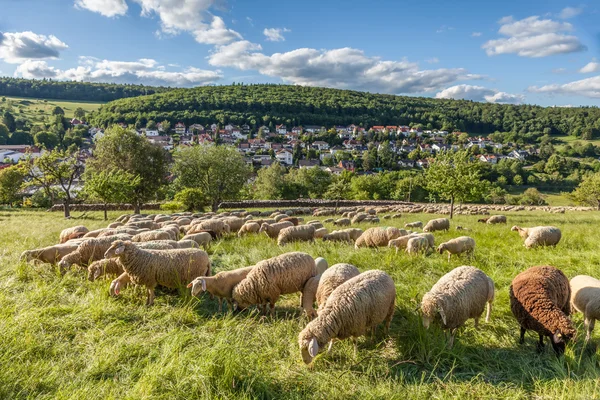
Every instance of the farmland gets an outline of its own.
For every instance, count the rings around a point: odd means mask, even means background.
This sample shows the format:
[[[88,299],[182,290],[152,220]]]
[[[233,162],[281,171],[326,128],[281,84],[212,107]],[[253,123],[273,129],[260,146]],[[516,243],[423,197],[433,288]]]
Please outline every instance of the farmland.
[[[280,248],[265,236],[232,237],[213,243],[209,251],[214,271],[239,268],[288,251],[302,251],[325,258],[332,264],[348,261],[362,270],[383,269],[394,279],[397,291],[396,310],[389,337],[380,330],[374,338],[360,338],[357,357],[350,342],[336,342],[331,353],[318,356],[311,368],[302,363],[296,339],[307,321],[298,307],[299,295],[287,295],[278,303],[274,318],[262,317],[255,312],[217,313],[216,303],[207,297],[192,298],[187,291],[158,291],[154,307],[144,307],[145,291],[141,288],[127,288],[117,300],[108,296],[109,280],[87,281],[85,271],[73,270],[62,276],[51,266],[20,263],[19,255],[23,250],[55,244],[62,228],[82,224],[91,229],[107,226],[100,213],[89,213],[86,219],[68,221],[51,212],[0,211],[0,329],[0,398],[128,398],[389,398],[595,398],[600,396],[600,366],[595,346],[585,348],[582,339],[568,346],[564,357],[557,358],[548,346],[540,355],[535,350],[537,336],[528,332],[525,345],[518,345],[518,327],[508,305],[508,288],[514,275],[533,265],[553,265],[563,270],[569,278],[579,274],[600,275],[598,246],[600,215],[594,212],[558,214],[532,212],[507,213],[508,225],[478,225],[476,216],[455,216],[450,232],[435,234],[436,244],[463,234],[453,228],[457,225],[470,228],[477,245],[473,259],[453,258],[450,263],[440,254],[412,257],[386,249],[359,249],[329,242],[297,243]],[[425,331],[416,309],[423,294],[444,274],[459,265],[475,265],[493,278],[497,290],[491,322],[475,330],[471,319],[459,333],[454,348],[448,351],[442,331],[435,326]],[[509,229],[513,226],[556,225],[564,234],[558,247],[526,251],[519,236]],[[397,220],[382,221],[381,225],[400,226],[415,220],[427,221],[436,215],[408,214]],[[583,337],[582,315],[573,316],[579,335]],[[596,344],[600,338],[596,331],[592,339]],[[109,217],[115,219],[120,213],[112,212]]]
[[[73,118],[75,110],[80,107],[88,113],[96,110],[103,104],[98,102],[73,101],[63,100],[41,99],[16,97],[5,97],[7,100],[0,103],[0,110],[10,105],[15,117],[22,117],[28,120],[33,124],[44,121],[46,117],[51,115],[53,110],[56,106],[60,107],[64,110],[66,118]]]

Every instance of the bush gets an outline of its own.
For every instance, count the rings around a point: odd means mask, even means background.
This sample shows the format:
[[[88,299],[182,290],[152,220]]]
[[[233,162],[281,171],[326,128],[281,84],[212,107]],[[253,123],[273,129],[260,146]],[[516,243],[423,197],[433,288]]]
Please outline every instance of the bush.
[[[206,198],[201,190],[192,188],[186,188],[177,193],[174,198],[176,202],[180,203],[185,211],[199,211],[204,212],[204,207],[207,202]]]
[[[53,206],[52,198],[47,194],[45,190],[39,189],[41,190],[37,190],[29,199],[26,199],[30,201],[24,201],[23,205],[24,207],[39,208],[49,208]]]
[[[167,202],[160,205],[160,209],[164,211],[168,211],[173,212],[181,211],[184,208],[183,204],[177,201],[169,201],[171,202]]]

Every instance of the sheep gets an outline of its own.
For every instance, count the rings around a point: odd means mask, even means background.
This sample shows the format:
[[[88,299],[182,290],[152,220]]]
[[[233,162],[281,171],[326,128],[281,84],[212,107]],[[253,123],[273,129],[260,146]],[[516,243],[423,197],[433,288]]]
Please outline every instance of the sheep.
[[[333,338],[341,340],[348,338],[353,338],[355,355],[357,351],[357,338],[364,335],[368,331],[373,331],[380,323],[385,322],[385,332],[389,330],[395,307],[396,290],[392,278],[384,272],[379,270],[370,270],[343,283],[334,290],[329,297],[322,311],[318,314],[317,318],[309,322],[299,335],[298,339],[300,351],[304,362],[309,365],[319,352],[328,342],[330,350]]]
[[[82,237],[85,238],[94,238],[98,236],[100,234],[104,232],[107,228],[101,228],[95,230],[89,231]]]
[[[316,274],[315,260],[309,254],[298,252],[292,252],[258,262],[245,279],[233,288],[232,295],[235,309],[244,309],[251,305],[256,304],[262,307],[269,304],[271,313],[273,316],[275,304],[281,295],[302,291],[307,281]],[[292,229],[296,227],[285,228]]]
[[[489,217],[488,216],[486,223],[489,224],[497,224],[501,223],[505,224],[507,223],[507,219],[506,216],[502,215],[493,215]]]
[[[292,226],[281,230],[277,238],[277,244],[281,246],[294,241],[314,241],[315,233],[316,231],[313,225],[300,225],[298,226]]]
[[[154,290],[157,285],[175,288],[186,285],[198,276],[210,275],[210,261],[206,252],[196,249],[155,250],[151,251],[138,248],[130,241],[119,240],[114,242],[104,254],[104,258],[118,257],[124,271],[122,275],[127,274],[133,283],[144,285],[147,290],[147,297],[146,306],[152,306],[155,297]],[[120,283],[119,277],[111,283],[110,290],[111,295],[118,295]]]
[[[477,222],[482,223],[487,223],[487,222],[489,218],[489,217],[487,218],[481,218],[477,220]]]
[[[59,262],[64,257],[77,249],[79,245],[70,243],[65,243],[63,244],[59,244],[38,249],[24,251],[21,255],[20,258],[21,261],[29,262],[33,260],[41,261],[43,263],[55,264]]]
[[[400,249],[406,249],[407,247],[408,241],[413,238],[415,238],[419,236],[418,234],[412,234],[404,236],[389,240],[387,246],[390,248],[395,248],[396,250],[396,255]]]
[[[409,239],[407,243],[406,249],[406,253],[411,255],[415,255],[422,252],[426,252],[429,247],[429,243],[427,238],[421,236],[417,236]]]
[[[169,232],[154,230],[156,231],[143,232],[136,235],[132,237],[132,242],[144,242],[158,240],[173,240],[172,236]]]
[[[106,251],[114,241],[130,239],[131,236],[124,234],[117,235],[99,238],[91,238],[86,240],[79,245],[76,250],[62,258],[58,264],[62,272],[73,265],[78,265],[85,268],[90,263],[102,259]]]
[[[348,226],[351,224],[351,220],[347,218],[342,218],[334,221],[333,224],[337,226]]]
[[[450,262],[451,255],[459,255],[463,253],[467,253],[470,257],[473,253],[475,248],[475,241],[473,238],[466,236],[462,236],[457,238],[453,239],[439,245],[437,251],[441,254],[443,254],[445,250],[448,254],[448,262]]]
[[[317,257],[316,259],[315,257],[315,265],[317,273],[317,275],[320,275],[328,269],[328,263],[325,258],[321,257]]]
[[[175,242],[175,247],[173,247],[179,249],[190,248],[198,248],[200,247],[198,243],[195,241],[190,239],[182,240],[184,239]]]
[[[423,225],[422,221],[416,221],[411,223],[407,223],[403,226],[406,228],[422,228],[423,226]]]
[[[286,217],[277,222],[290,222],[295,226],[299,225],[300,222],[298,218],[296,217]]]
[[[167,225],[162,227],[155,231],[156,232],[161,232],[163,231],[169,233],[171,241],[172,240],[177,240],[179,239],[179,235],[180,233],[178,225]]]
[[[294,226],[291,222],[287,221],[285,222],[280,222],[271,224],[263,223],[260,228],[259,233],[265,232],[265,233],[269,238],[273,239],[277,238],[279,234],[282,229]]]
[[[76,226],[74,227],[67,228],[61,231],[60,236],[59,243],[61,244],[66,242],[71,239],[81,238],[82,237],[87,233],[90,231],[84,226]]]
[[[464,227],[459,225],[460,226],[456,226],[456,230],[459,231],[471,231],[471,229],[469,228]]]
[[[316,230],[324,228],[324,226],[321,222],[317,220],[313,220],[308,222],[307,225],[312,225]]]
[[[225,222],[221,220],[215,219],[208,219],[210,220],[205,220],[195,224],[191,225],[189,229],[187,230],[186,234],[198,233],[202,231],[211,231],[215,232],[216,236],[220,237],[224,234],[229,232],[230,230],[229,226]]]
[[[570,311],[570,302],[571,293],[568,279],[563,272],[553,266],[536,266],[523,271],[514,278],[509,290],[511,310],[520,325],[520,338],[519,343],[523,345],[526,330],[533,330],[539,334],[538,350],[542,350],[544,346],[544,335],[549,337],[553,348],[557,355],[563,354],[567,342],[575,337],[576,331],[569,317]]]
[[[315,228],[314,237],[316,239],[322,239],[326,234],[327,236],[328,232],[327,228]],[[311,224],[311,226],[312,226],[314,227],[315,226]]]
[[[118,258],[111,258],[107,259],[103,259],[95,261],[88,266],[88,280],[92,282],[101,277],[107,275],[119,276],[124,273],[123,267]]]
[[[195,241],[198,245],[203,247],[206,250],[209,246],[213,238],[209,232],[200,232],[198,233],[185,235],[181,240],[191,240]]]
[[[347,232],[352,240],[355,241],[364,233],[362,229],[356,228],[346,228],[348,229],[340,230],[340,232]]]
[[[495,297],[495,290],[493,281],[483,271],[471,266],[461,266],[442,276],[424,296],[420,305],[424,327],[427,329],[434,320],[440,320],[443,329],[450,332],[448,347],[452,348],[457,329],[461,327],[470,318],[474,318],[475,328],[479,327],[479,319],[487,305],[486,319],[488,323],[492,309],[492,303]]]
[[[322,237],[323,241],[331,241],[346,242],[353,243],[353,242],[348,233],[349,232],[335,231],[334,232],[327,234]]]
[[[525,240],[524,245],[528,249],[540,246],[556,246],[561,238],[561,232],[558,228],[551,226],[541,226],[529,228],[522,228],[516,225],[511,228],[511,231],[517,231],[521,237],[521,238]]]
[[[232,216],[231,216],[223,219],[223,220],[230,228],[231,232],[236,232],[240,230],[240,228],[247,222],[243,219],[238,217]]]
[[[112,229],[120,227],[124,225],[124,223],[120,222],[114,222],[110,224],[107,227],[107,228]]]
[[[595,321],[600,318],[600,280],[587,275],[579,275],[571,279],[570,283],[571,293],[570,301],[572,306],[572,310],[583,313],[584,319],[584,323],[586,330],[586,337],[585,341],[588,342],[590,339],[595,326]]]
[[[364,213],[360,212],[362,213],[358,213],[352,217],[351,222],[352,225],[357,224],[361,222],[366,218],[367,218],[368,214]]]
[[[438,218],[440,219],[435,219],[428,221],[428,222],[423,229],[424,232],[445,231],[448,231],[450,227],[450,221],[446,218]]]
[[[158,229],[160,227],[158,224],[151,220],[137,220],[133,222],[132,223],[131,219],[124,225],[129,227],[138,228],[146,228],[152,230]]]
[[[357,249],[361,247],[382,247],[387,245],[390,240],[400,237],[400,232],[398,228],[390,227],[387,228],[383,227],[368,228],[355,242],[355,248]]]
[[[255,266],[248,266],[250,267],[241,268],[230,271],[222,271],[211,277],[199,277],[194,279],[187,287],[191,289],[192,296],[196,296],[201,291],[207,292],[216,297],[218,302],[218,311],[222,312],[222,303],[225,299],[232,309],[232,292],[234,287],[243,280],[254,267]]]
[[[260,229],[260,225],[256,223],[252,222],[247,222],[240,228],[237,234],[239,238],[240,237],[244,236],[246,234],[251,233],[256,234],[258,233]]]

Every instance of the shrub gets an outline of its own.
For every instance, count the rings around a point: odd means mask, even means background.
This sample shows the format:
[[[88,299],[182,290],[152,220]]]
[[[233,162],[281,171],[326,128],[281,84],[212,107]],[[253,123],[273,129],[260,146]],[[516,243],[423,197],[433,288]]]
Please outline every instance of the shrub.
[[[181,210],[185,208],[184,207],[183,204],[177,201],[169,201],[171,202],[167,202],[160,205],[160,209],[164,211],[176,212]]]
[[[181,204],[182,208],[187,211],[193,212],[194,211],[204,211],[204,207],[207,202],[206,198],[201,190],[192,188],[186,188],[177,193],[174,198],[177,203]]]

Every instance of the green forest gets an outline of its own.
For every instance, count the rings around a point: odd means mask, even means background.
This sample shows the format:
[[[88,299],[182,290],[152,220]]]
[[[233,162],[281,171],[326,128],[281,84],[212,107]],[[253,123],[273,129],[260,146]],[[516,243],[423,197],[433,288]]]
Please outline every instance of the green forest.
[[[367,128],[373,125],[419,125],[427,129],[459,130],[479,134],[487,134],[495,132],[507,132],[536,138],[544,134],[555,135],[570,135],[585,139],[591,139],[600,135],[600,109],[596,107],[567,108],[526,105],[505,105],[467,101],[386,95],[344,90],[286,85],[267,84],[253,85],[236,84],[228,86],[199,87],[191,89],[178,89],[143,97],[122,99],[107,103],[89,117],[95,125],[106,127],[121,122],[143,126],[149,120],[205,124],[214,123],[248,124],[255,129],[263,124],[312,125],[326,126],[356,124]]]

